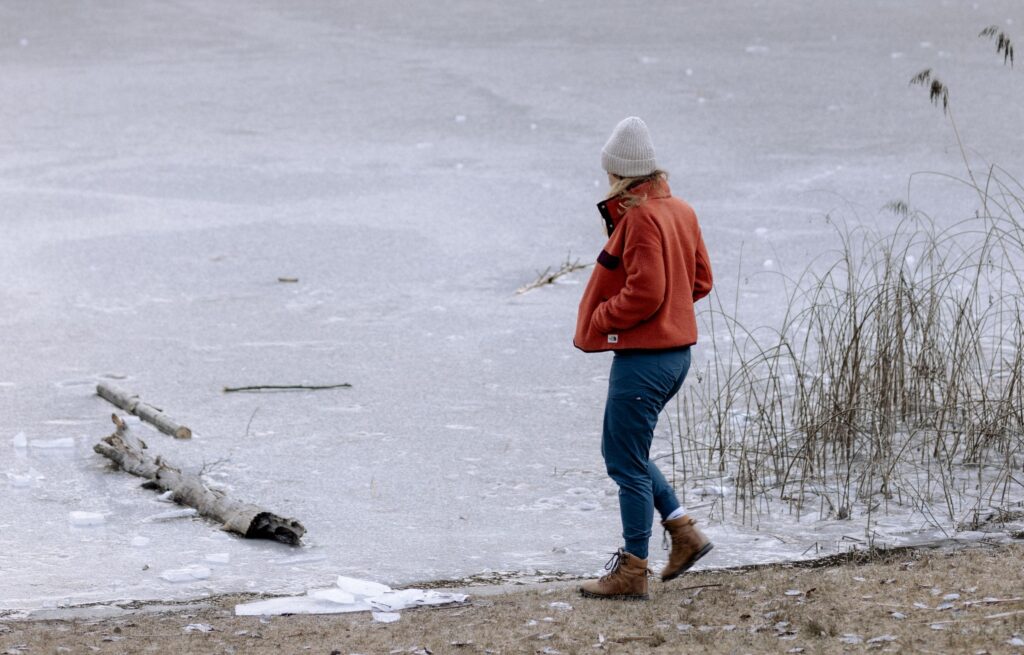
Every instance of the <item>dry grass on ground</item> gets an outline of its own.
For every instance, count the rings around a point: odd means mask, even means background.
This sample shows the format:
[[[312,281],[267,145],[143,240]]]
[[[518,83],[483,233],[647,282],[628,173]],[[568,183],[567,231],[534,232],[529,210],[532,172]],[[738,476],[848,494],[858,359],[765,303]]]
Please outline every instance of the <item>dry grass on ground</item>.
[[[397,624],[374,623],[369,614],[259,618],[232,616],[234,599],[223,598],[204,609],[86,621],[37,621],[0,623],[0,653],[230,653],[261,654],[314,653],[321,655],[359,653],[793,653],[890,652],[937,653],[1024,653],[1024,546],[979,547],[952,553],[917,551],[890,555],[870,563],[814,568],[773,567],[750,571],[692,573],[666,585],[651,581],[652,600],[642,604],[581,599],[572,585],[475,598],[461,607],[405,611]],[[185,633],[188,624],[209,624],[213,631]]]

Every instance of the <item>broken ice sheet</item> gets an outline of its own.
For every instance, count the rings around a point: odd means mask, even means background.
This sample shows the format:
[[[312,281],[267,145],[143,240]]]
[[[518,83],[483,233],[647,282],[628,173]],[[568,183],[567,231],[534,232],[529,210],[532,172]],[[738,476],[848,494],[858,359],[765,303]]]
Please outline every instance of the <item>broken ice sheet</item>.
[[[307,593],[307,596],[317,599],[339,604],[353,604],[357,601],[354,595],[338,588],[327,588],[329,589],[312,590]]]
[[[393,613],[405,608],[427,605],[440,605],[463,602],[467,599],[467,595],[435,592],[431,590],[409,589],[395,591],[383,584],[339,575],[335,588],[311,590],[304,596],[272,599],[237,605],[235,609],[236,615],[260,615],[264,616],[288,614],[331,614],[373,610],[379,613]]]
[[[336,583],[337,587],[355,596],[377,596],[391,591],[390,587],[379,583],[342,576],[338,576]]]
[[[382,623],[391,623],[399,621],[401,617],[400,613],[394,612],[372,612],[372,617],[374,621]]]

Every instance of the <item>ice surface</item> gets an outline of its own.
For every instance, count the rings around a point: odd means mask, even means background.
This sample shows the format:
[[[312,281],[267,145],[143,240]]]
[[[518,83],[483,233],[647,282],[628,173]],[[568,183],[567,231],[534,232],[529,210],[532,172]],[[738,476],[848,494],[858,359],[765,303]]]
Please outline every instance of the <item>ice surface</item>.
[[[71,511],[68,516],[68,521],[70,525],[77,527],[85,527],[102,525],[107,521],[104,513],[83,511]]]
[[[149,523],[173,520],[198,516],[198,511],[193,508],[182,508],[184,509],[171,510],[148,516],[143,519],[143,523]]]
[[[28,444],[28,440],[24,432],[18,432],[12,439],[12,444],[14,448],[18,449],[22,449],[26,448]]]
[[[214,553],[208,554],[203,558],[205,562],[214,564],[225,565],[230,563],[230,553]]]
[[[959,175],[947,121],[908,78],[931,66],[955,89],[956,116],[970,149],[1019,176],[1024,169],[1024,134],[1006,127],[1024,124],[1024,92],[974,36],[981,28],[1019,14],[1018,0],[983,3],[883,2],[661,3],[622,40],[620,3],[565,2],[492,4],[455,0],[441,12],[430,3],[284,1],[73,3],[39,0],[0,5],[3,29],[0,122],[0,341],[5,345],[0,393],[0,434],[48,441],[75,437],[77,447],[45,451],[3,439],[0,455],[6,473],[18,456],[53,483],[3,489],[0,516],[16,517],[23,529],[0,531],[0,607],[36,607],[48,596],[91,602],[129,597],[179,599],[198,593],[153,574],[201,562],[207,552],[227,552],[231,558],[201,590],[301,593],[340,573],[402,585],[492,571],[590,573],[619,545],[618,507],[600,455],[600,428],[609,357],[575,352],[570,343],[585,271],[519,297],[513,291],[571,255],[590,262],[604,243],[595,204],[605,186],[599,152],[615,122],[632,113],[645,117],[674,190],[697,208],[723,299],[738,298],[745,324],[774,326],[785,306],[772,280],[798,271],[835,241],[826,214],[871,224],[884,203],[906,196],[908,175],[921,169]],[[131,421],[152,449],[189,471],[216,472],[234,494],[301,521],[309,529],[302,549],[232,538],[207,520],[146,523],[147,547],[128,545],[157,495],[92,452],[91,444],[112,432],[110,405],[94,396],[94,384],[115,367],[127,387],[208,437],[183,444]],[[837,524],[775,510],[743,523],[731,515],[733,497],[696,511],[717,545],[702,567],[835,553],[866,533],[863,516]],[[944,225],[973,215],[972,200],[938,185],[914,190],[913,202]],[[918,514],[893,508],[876,539],[893,545],[939,534]],[[352,389],[290,394],[223,394],[227,384],[351,382]],[[54,530],[84,499],[108,510],[106,530]],[[98,562],[114,553],[127,561],[116,590]],[[694,371],[715,355],[706,335],[694,351]],[[668,427],[661,425],[654,449],[669,453]],[[677,476],[680,491],[715,485]]]
[[[130,542],[133,547],[140,548],[148,546],[152,540],[150,538],[143,536],[134,536]]]
[[[160,578],[168,582],[175,583],[182,583],[208,579],[211,575],[211,570],[206,567],[198,565],[193,565],[182,568],[166,570],[160,573]]]

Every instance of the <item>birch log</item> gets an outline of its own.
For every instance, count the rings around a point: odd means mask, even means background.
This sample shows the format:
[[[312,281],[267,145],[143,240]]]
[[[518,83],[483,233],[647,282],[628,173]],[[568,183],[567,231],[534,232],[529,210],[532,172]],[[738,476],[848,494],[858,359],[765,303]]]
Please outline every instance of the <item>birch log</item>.
[[[186,473],[169,463],[160,456],[153,456],[148,450],[145,442],[131,434],[129,426],[115,414],[111,416],[116,428],[115,432],[95,445],[93,450],[114,462],[127,472],[149,480],[148,485],[164,491],[170,491],[175,502],[195,508],[201,515],[220,522],[224,529],[249,538],[264,538],[276,540],[291,545],[298,545],[306,529],[298,521],[281,517],[253,505],[229,499],[221,491],[207,487],[197,475]]]
[[[110,384],[100,382],[96,389],[97,395],[118,407],[153,425],[162,432],[179,439],[189,439],[193,436],[190,428],[181,425],[168,416],[160,409],[142,401],[138,395]]]

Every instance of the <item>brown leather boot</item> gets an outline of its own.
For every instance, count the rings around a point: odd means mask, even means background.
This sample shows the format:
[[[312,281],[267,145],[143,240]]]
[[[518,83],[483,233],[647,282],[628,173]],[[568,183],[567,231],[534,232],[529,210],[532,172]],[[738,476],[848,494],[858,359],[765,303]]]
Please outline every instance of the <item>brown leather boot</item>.
[[[696,521],[687,515],[675,519],[663,521],[662,525],[671,539],[671,548],[667,564],[661,573],[661,581],[668,581],[677,577],[690,568],[713,548],[713,544],[695,527]]]
[[[636,557],[620,548],[604,568],[610,572],[599,579],[585,582],[580,588],[580,593],[585,597],[593,598],[627,600],[645,600],[649,598],[647,587],[647,577],[649,572],[647,568],[647,560]]]

